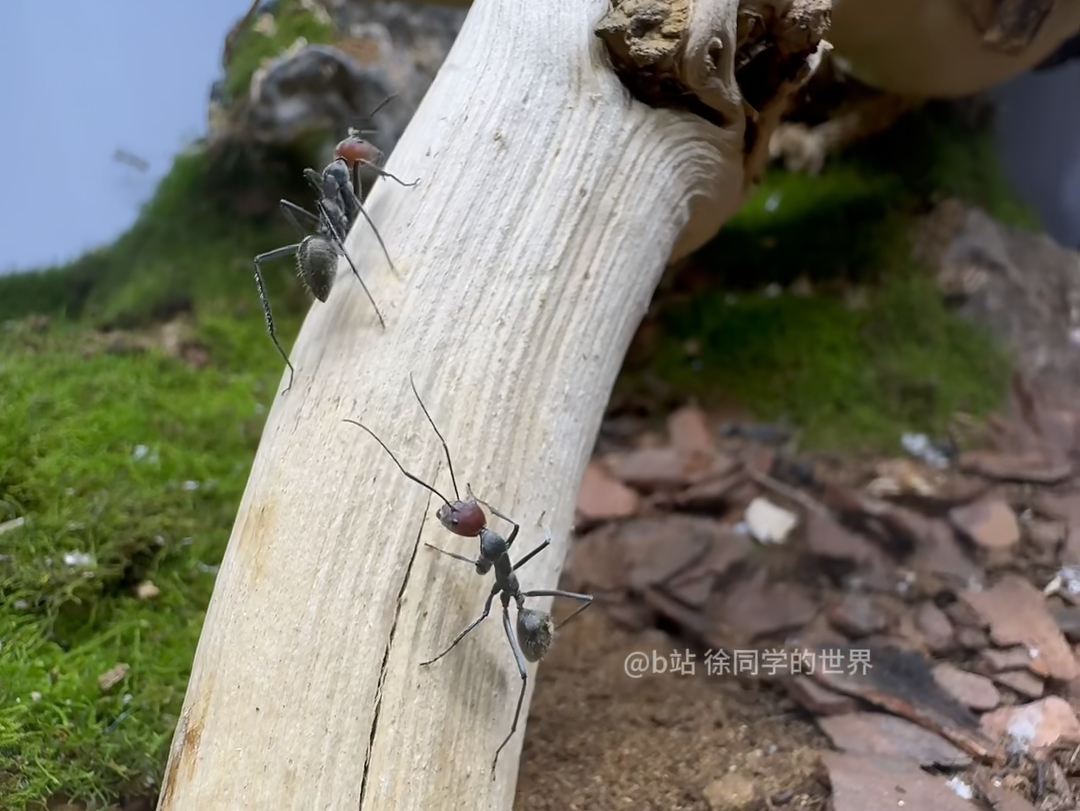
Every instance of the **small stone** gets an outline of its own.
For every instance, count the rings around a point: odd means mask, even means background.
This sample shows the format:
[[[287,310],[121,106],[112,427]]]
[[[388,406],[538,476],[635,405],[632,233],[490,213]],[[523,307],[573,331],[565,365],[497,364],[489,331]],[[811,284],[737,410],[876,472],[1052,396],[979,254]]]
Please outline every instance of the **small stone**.
[[[764,497],[757,497],[748,506],[745,513],[745,519],[751,534],[758,541],[765,544],[778,543],[783,543],[797,524],[798,519],[797,515],[774,504]]]
[[[888,626],[888,618],[876,605],[871,597],[861,594],[848,594],[843,598],[842,602],[832,608],[828,614],[831,624],[838,630],[852,638],[860,638],[884,631]]]
[[[951,651],[955,643],[955,636],[953,626],[947,615],[931,601],[927,601],[920,604],[914,612],[914,619],[916,628],[922,635],[929,649],[936,654],[942,654]]]
[[[712,811],[742,811],[749,808],[756,802],[757,794],[754,782],[748,777],[737,772],[732,772],[710,783],[704,790],[704,797]]]
[[[151,581],[147,580],[140,583],[136,586],[135,593],[139,600],[148,600],[153,599],[160,595],[160,589]]]
[[[983,716],[981,722],[982,728],[986,734],[1007,742],[1011,751],[1019,753],[1034,754],[1060,743],[1080,744],[1080,722],[1067,702],[1059,697],[1053,696],[1032,703],[1001,708]]]
[[[98,679],[99,687],[102,692],[107,692],[122,681],[127,675],[130,669],[129,665],[125,663],[120,663],[108,671],[100,675]]]
[[[990,680],[977,674],[962,670],[948,663],[943,663],[934,667],[932,672],[935,680],[940,686],[961,703],[977,711],[984,711],[993,709],[1001,703],[1001,695]]]
[[[1011,547],[1020,540],[1020,528],[1014,512],[1006,502],[999,498],[979,501],[954,508],[949,515],[950,520],[959,531],[981,547],[989,549],[1003,549]]]

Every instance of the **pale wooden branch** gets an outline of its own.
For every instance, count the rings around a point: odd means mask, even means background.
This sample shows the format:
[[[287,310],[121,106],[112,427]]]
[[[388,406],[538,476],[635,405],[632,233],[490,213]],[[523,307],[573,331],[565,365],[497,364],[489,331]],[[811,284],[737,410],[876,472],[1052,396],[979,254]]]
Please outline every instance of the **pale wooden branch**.
[[[948,98],[975,93],[1005,81],[1037,65],[1080,30],[1080,0],[858,0],[835,0],[829,39],[835,48],[833,56],[844,69],[866,84],[903,95]]]
[[[629,98],[592,29],[608,9],[607,0],[476,0],[450,55],[389,160],[388,171],[422,183],[412,190],[380,179],[367,204],[397,265],[392,273],[365,223],[357,223],[347,245],[388,321],[384,332],[355,279],[342,270],[327,304],[315,304],[291,353],[297,376],[292,389],[273,404],[217,581],[166,770],[158,809],[201,811],[249,809],[509,809],[525,723],[504,753],[493,782],[490,759],[509,726],[520,681],[496,611],[459,648],[429,669],[419,666],[478,614],[492,580],[423,547],[424,541],[474,555],[476,542],[453,537],[438,525],[429,493],[404,478],[374,440],[342,419],[359,419],[376,431],[409,469],[450,491],[440,446],[408,389],[410,372],[453,452],[458,481],[521,522],[518,556],[541,542],[540,516],[556,543],[519,573],[524,587],[552,587],[563,561],[578,486],[620,363],[668,259],[701,245],[741,203],[762,148],[747,141],[742,108],[721,128],[683,111],[657,110]],[[737,100],[732,53],[736,43],[736,0],[713,0],[712,23],[728,49],[719,63],[697,72]],[[791,90],[775,87],[778,106]]]

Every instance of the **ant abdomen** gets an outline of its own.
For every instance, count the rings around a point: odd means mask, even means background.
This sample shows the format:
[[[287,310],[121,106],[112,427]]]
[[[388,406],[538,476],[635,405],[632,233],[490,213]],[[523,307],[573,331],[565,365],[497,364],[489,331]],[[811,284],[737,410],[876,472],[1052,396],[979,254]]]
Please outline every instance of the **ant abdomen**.
[[[552,645],[554,634],[554,625],[551,615],[546,612],[523,607],[518,609],[516,626],[518,640],[523,654],[529,662],[539,662],[546,654]]]
[[[338,254],[334,247],[326,238],[318,236],[308,236],[299,244],[297,252],[297,262],[298,274],[315,298],[322,302],[326,301],[330,292],[337,264]]]
[[[486,515],[480,505],[474,501],[458,501],[451,503],[445,503],[437,510],[437,516],[441,524],[448,530],[462,537],[476,537],[486,525],[487,521]]]

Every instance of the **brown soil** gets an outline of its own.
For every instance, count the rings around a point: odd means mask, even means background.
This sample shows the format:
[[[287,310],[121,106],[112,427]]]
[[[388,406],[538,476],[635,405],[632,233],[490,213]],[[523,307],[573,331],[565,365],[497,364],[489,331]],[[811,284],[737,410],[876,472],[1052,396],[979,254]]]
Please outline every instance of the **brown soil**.
[[[713,808],[824,809],[828,792],[820,772],[818,753],[831,747],[810,719],[780,691],[742,685],[733,675],[709,675],[703,659],[707,652],[697,652],[694,675],[656,674],[631,679],[623,670],[627,656],[640,652],[665,656],[686,651],[686,645],[658,631],[630,634],[616,626],[601,607],[594,607],[567,625],[541,669],[528,723],[515,808],[521,811],[655,809],[696,811]],[[732,786],[715,783],[727,774],[752,780],[755,799],[751,804],[727,805],[721,798]]]

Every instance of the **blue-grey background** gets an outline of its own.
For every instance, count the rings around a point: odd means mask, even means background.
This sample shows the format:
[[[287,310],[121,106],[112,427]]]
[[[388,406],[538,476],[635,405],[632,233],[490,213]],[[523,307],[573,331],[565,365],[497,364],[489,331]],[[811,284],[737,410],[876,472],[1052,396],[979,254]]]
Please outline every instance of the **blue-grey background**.
[[[2,212],[0,219],[0,273],[61,263],[115,238],[129,226],[178,151],[205,132],[209,86],[219,74],[223,36],[247,9],[249,0],[0,0],[0,116],[0,157]],[[1080,92],[1080,63],[1074,62],[1043,73],[1026,75],[992,91],[999,104],[999,138],[1008,169],[1021,194],[1038,207],[1050,234],[1071,248],[1080,243]],[[115,159],[118,149],[149,162],[145,172]]]
[[[209,88],[219,74],[224,36],[250,6],[249,0],[0,0],[0,273],[67,261],[94,247],[109,242],[129,227],[178,150],[205,133]],[[114,159],[117,149],[134,154],[150,164],[144,173]]]

